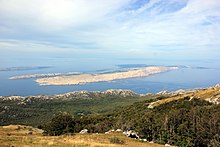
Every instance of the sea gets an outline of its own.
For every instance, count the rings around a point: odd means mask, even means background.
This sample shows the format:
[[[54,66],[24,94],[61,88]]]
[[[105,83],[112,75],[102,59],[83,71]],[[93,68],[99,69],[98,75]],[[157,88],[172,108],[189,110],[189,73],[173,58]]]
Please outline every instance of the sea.
[[[123,58],[111,60],[103,58],[81,58],[45,57],[40,57],[36,59],[32,59],[31,57],[17,57],[10,59],[2,60],[0,66],[0,96],[8,96],[17,95],[21,96],[44,95],[51,95],[83,90],[92,91],[104,91],[110,89],[128,89],[140,94],[155,93],[166,90],[167,91],[173,91],[181,89],[203,88],[215,85],[220,83],[220,60],[216,59],[198,60],[185,60],[153,59],[141,58],[135,59]],[[132,78],[107,82],[88,83],[81,85],[50,86],[41,86],[33,80],[37,78],[9,80],[10,77],[17,76],[35,74],[65,73],[71,72],[90,73],[106,73],[126,70],[132,68],[146,67],[147,66],[179,66],[178,70],[171,71],[140,78]]]

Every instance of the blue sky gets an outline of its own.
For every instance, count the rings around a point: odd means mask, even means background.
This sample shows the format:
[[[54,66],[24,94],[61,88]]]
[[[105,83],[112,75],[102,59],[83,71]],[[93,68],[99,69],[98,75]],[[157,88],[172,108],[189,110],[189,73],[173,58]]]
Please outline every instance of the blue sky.
[[[64,56],[107,57],[142,58],[147,57],[152,58],[197,59],[218,59],[220,55],[220,0],[0,0],[0,53],[5,56],[16,55],[27,55]]]

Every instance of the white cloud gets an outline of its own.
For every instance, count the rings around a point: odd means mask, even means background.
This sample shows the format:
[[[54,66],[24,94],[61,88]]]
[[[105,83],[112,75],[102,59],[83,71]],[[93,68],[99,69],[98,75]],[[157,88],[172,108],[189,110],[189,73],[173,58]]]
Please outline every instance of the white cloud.
[[[0,38],[4,41],[12,39],[17,40],[21,43],[16,44],[15,50],[39,51],[42,52],[46,51],[50,52],[55,51],[79,51],[84,49],[84,51],[98,50],[104,53],[127,53],[130,57],[134,52],[136,55],[155,54],[155,53],[163,55],[171,50],[175,53],[190,52],[198,52],[198,48],[204,48],[200,52],[212,51],[212,47],[216,52],[216,47],[220,45],[220,4],[219,0],[210,0],[206,1],[196,0],[167,0],[165,3],[164,0],[150,0],[149,2],[137,7],[135,5],[135,0],[21,0],[17,1],[13,0],[0,0]],[[1,50],[8,44],[0,43]],[[44,45],[46,41],[50,45]]]
[[[0,17],[3,22],[4,23],[14,28],[18,26],[22,27],[26,27],[39,30],[48,31],[52,31],[66,29],[70,27],[73,28],[82,25],[92,24],[94,22],[98,21],[103,18],[106,14],[111,13],[122,5],[126,3],[126,0],[91,0],[93,1],[87,0],[29,0],[21,0],[17,1],[13,0],[0,0]]]

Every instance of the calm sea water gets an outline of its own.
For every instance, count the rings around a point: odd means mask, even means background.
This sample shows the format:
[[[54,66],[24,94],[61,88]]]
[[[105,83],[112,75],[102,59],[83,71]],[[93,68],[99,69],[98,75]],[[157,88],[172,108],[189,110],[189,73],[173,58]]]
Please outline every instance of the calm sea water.
[[[45,66],[49,68],[30,69],[28,70],[23,69],[23,70],[0,71],[0,95],[4,96],[15,95],[27,96],[28,95],[51,94],[56,94],[82,90],[95,91],[103,91],[109,89],[128,89],[136,92],[142,94],[149,93],[155,93],[164,90],[172,91],[180,89],[201,88],[215,85],[220,83],[220,60],[192,60],[188,61],[180,60],[166,60],[144,59],[118,59],[114,60],[96,59],[89,58],[85,59],[61,58],[43,58],[43,57],[36,60],[29,58],[16,58],[4,60],[0,65],[0,69],[14,67],[41,66]],[[53,86],[40,86],[33,81],[36,79],[28,79],[8,80],[9,77],[22,75],[33,74],[53,73],[68,72],[72,72],[95,73],[116,71],[125,68],[143,66],[147,65],[157,65],[174,66],[172,65],[181,66],[186,66],[189,68],[181,68],[177,70],[164,73],[158,74],[143,78],[134,78],[122,80],[118,80],[109,82],[105,82],[91,83],[83,85]]]

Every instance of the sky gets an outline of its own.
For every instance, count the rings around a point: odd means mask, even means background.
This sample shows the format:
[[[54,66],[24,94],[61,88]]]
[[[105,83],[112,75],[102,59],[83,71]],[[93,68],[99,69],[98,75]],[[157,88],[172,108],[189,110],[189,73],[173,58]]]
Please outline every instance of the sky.
[[[0,0],[0,56],[8,57],[13,56],[37,55],[71,57],[92,57],[97,58],[101,57],[112,58],[116,57],[127,58],[141,58],[188,59],[218,59],[220,55],[220,0]]]

